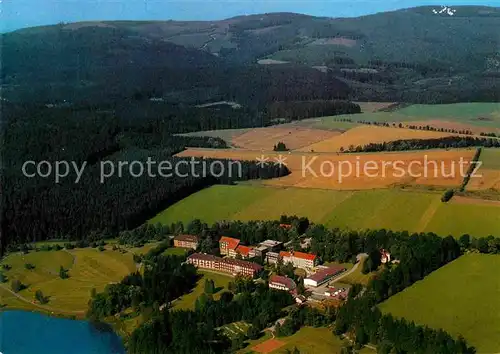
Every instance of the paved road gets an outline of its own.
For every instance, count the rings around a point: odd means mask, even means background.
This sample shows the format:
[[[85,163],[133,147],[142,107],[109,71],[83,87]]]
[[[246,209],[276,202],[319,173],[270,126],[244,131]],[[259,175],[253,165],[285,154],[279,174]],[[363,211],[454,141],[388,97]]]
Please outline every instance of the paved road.
[[[353,273],[353,272],[357,270],[361,263],[360,259],[368,257],[368,254],[364,253],[357,255],[357,263],[349,270],[333,280],[334,283]]]

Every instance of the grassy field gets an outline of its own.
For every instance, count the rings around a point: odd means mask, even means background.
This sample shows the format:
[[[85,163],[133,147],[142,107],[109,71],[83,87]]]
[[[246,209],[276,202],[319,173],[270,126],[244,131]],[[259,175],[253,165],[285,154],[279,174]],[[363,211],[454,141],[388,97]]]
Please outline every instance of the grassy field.
[[[465,233],[475,236],[486,236],[497,233],[500,228],[500,205],[472,205],[457,203],[440,203],[441,193],[407,191],[392,189],[357,191],[338,191],[300,188],[276,188],[253,185],[236,186],[215,186],[192,195],[162,212],[150,221],[169,223],[179,220],[187,222],[195,218],[211,223],[217,220],[276,220],[283,214],[306,216],[315,222],[323,223],[330,227],[336,227],[353,229],[384,228],[395,230],[407,230],[412,232],[431,231],[441,235],[452,235],[458,237]],[[210,204],[211,208],[203,207]]]
[[[208,223],[212,223],[219,220],[230,219],[235,211],[258,200],[266,195],[266,190],[249,187],[241,186],[236,196],[232,189],[221,186],[216,186],[211,188],[205,189],[189,197],[182,200],[159,214],[149,221],[154,224],[158,222],[166,224],[177,221],[188,222],[194,218],[194,212],[201,214],[198,218],[202,219]],[[205,203],[209,202],[210,207]]]
[[[309,327],[303,327],[293,335],[288,337],[275,338],[285,343],[286,344],[271,353],[276,354],[280,354],[285,353],[287,349],[292,351],[296,346],[302,354],[323,354],[340,353],[341,348],[345,345],[344,341],[333,335],[332,329],[323,327],[319,328]],[[249,341],[247,347],[239,351],[239,354],[254,353],[251,348],[271,338],[270,334],[266,333],[266,335],[254,341]],[[375,352],[367,348],[363,348],[359,353],[364,354],[373,353]]]
[[[500,170],[500,149],[483,149],[479,160],[483,162],[483,164],[482,168],[485,169]]]
[[[157,244],[149,244],[141,248],[131,248],[125,253],[114,251],[108,245],[104,252],[91,248],[69,250],[31,252],[27,254],[15,253],[9,255],[3,259],[2,264],[8,264],[13,268],[3,272],[9,280],[5,283],[0,285],[2,294],[0,303],[8,308],[14,308],[50,312],[81,317],[86,310],[91,291],[94,287],[98,292],[103,290],[107,284],[119,281],[126,275],[136,270],[132,257],[134,253],[144,253]],[[11,283],[15,279],[20,280],[27,288],[19,292],[17,297],[9,291]],[[40,290],[49,298],[49,302],[44,305],[33,303],[35,291]],[[69,279],[61,279],[58,272],[61,266],[68,270]],[[31,270],[24,268],[27,263],[33,264],[35,268]]]
[[[425,231],[431,231],[441,235],[446,235],[450,234],[454,236],[467,233],[471,235],[483,236],[494,235],[498,235],[500,228],[500,204],[495,205],[481,204],[464,204],[451,202],[439,206],[434,215],[425,228]]]
[[[488,255],[470,254],[463,256],[457,260],[434,272],[424,279],[391,298],[380,306],[382,311],[435,328],[442,328],[455,336],[462,335],[473,345],[477,347],[478,353],[500,353],[500,278],[497,273],[500,268],[500,255]]]
[[[214,299],[218,299],[225,288],[227,289],[229,282],[233,280],[230,276],[218,273],[201,270],[197,272],[202,275],[198,282],[196,286],[191,293],[185,295],[177,299],[173,303],[173,309],[194,309],[195,302],[198,297],[204,292],[204,288],[205,280],[209,279],[213,280],[215,284],[216,292],[214,295]]]
[[[353,115],[344,115],[328,117],[314,118],[304,120],[299,123],[301,125],[319,129],[339,129],[343,127],[346,129],[350,129],[356,126],[356,123],[348,123],[336,122],[336,120],[343,119],[350,119],[354,122],[359,121],[394,122],[438,121],[437,120],[453,122],[459,124],[482,127],[495,130],[500,128],[500,103],[459,103],[457,104],[425,105],[413,105],[389,112],[369,112]]]

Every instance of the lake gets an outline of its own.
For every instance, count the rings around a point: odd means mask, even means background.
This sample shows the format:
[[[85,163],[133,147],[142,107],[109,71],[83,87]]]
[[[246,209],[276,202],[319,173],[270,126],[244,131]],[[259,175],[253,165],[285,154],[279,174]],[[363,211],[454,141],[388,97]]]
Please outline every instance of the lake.
[[[0,352],[4,354],[117,354],[125,354],[121,338],[113,332],[97,330],[89,321],[63,319],[48,316],[33,312],[17,311],[0,312]]]

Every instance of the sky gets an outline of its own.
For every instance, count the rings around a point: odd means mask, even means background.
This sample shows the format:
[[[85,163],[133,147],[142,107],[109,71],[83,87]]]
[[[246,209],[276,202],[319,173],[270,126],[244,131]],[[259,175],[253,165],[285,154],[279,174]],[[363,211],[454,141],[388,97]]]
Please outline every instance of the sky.
[[[477,5],[500,6],[500,0],[456,0],[445,2],[438,2],[442,0],[283,0],[135,0],[0,0],[0,32],[6,32],[21,28],[66,22],[97,20],[218,20],[235,16],[271,12],[295,12],[318,16],[337,17],[352,17],[374,13],[424,5],[434,5],[438,8],[442,5],[452,6],[465,5]]]

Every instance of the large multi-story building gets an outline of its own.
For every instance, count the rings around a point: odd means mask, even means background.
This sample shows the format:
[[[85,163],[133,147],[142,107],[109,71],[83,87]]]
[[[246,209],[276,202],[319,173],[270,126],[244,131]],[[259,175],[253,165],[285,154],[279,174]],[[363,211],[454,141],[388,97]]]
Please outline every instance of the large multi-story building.
[[[289,251],[291,252],[281,251],[279,255],[285,264],[290,262],[295,266],[293,267],[308,269],[312,269],[317,263],[318,259],[316,255],[301,252],[297,252]]]
[[[241,240],[233,238],[224,236],[223,235],[219,241],[219,246],[221,255],[229,255],[230,250],[231,250],[235,251],[238,246]]]
[[[199,241],[198,237],[194,235],[193,235],[181,234],[183,235],[178,235],[174,237],[174,247],[190,248],[195,249],[198,247]]]
[[[214,270],[230,274],[235,275],[239,274],[247,276],[253,276],[257,273],[261,271],[263,267],[255,263],[246,261],[229,258],[222,258],[207,254],[196,253],[191,255],[187,258],[187,262],[194,265],[199,268]]]
[[[272,275],[269,279],[269,288],[271,288],[279,290],[292,291],[296,289],[296,284],[293,279],[283,276],[276,275]]]

